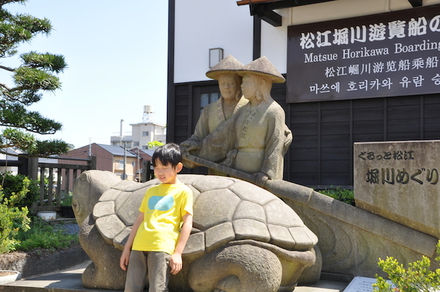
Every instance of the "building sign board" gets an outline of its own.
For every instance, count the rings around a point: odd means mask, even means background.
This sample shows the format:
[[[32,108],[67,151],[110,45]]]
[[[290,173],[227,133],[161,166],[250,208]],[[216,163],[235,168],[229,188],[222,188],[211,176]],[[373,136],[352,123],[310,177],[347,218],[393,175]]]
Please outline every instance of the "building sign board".
[[[288,27],[287,86],[287,103],[333,100],[337,100],[436,93],[440,92],[440,5],[432,5],[400,11],[326,22],[292,26]]]

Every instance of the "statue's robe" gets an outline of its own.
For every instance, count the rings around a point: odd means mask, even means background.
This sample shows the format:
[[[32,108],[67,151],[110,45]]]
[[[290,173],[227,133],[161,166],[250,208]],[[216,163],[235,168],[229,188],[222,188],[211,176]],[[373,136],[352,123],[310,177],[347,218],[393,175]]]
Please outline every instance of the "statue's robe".
[[[224,114],[222,103],[222,97],[217,100],[211,103],[204,107],[197,123],[193,135],[187,140],[190,141],[200,142],[218,127],[225,122],[227,118]],[[241,97],[234,109],[233,114],[235,114],[239,108],[243,107],[244,105],[248,103],[248,100],[243,97]]]
[[[202,146],[197,156],[201,157],[208,160],[222,164],[247,173],[254,174],[260,172],[267,176],[270,179],[282,179],[283,175],[283,168],[284,156],[292,140],[292,133],[285,124],[285,116],[284,111],[279,104],[272,99],[268,101],[263,101],[253,109],[250,103],[240,108],[234,116],[229,119],[206,137],[202,142]]]

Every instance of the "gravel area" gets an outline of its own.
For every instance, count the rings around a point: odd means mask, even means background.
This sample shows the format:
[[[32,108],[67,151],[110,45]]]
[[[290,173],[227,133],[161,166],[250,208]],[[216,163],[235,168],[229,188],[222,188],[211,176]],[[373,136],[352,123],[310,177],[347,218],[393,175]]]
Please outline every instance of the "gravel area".
[[[70,223],[68,224],[63,224],[59,225],[60,227],[61,228],[65,230],[67,234],[78,234],[79,232],[79,225],[75,223],[76,224],[72,224]]]
[[[54,229],[59,230],[63,230],[68,234],[78,234],[80,229],[79,226],[74,219],[66,219],[68,220],[60,219],[56,219],[58,220],[50,221],[50,222]]]

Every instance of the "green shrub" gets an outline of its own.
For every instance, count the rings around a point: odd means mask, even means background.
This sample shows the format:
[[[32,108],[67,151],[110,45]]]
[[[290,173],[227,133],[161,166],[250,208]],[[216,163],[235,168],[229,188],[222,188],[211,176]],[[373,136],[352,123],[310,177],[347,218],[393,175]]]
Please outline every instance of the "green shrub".
[[[73,200],[72,192],[67,193],[69,194],[65,194],[62,196],[61,205],[64,206],[72,206],[72,198]]]
[[[30,230],[26,232],[20,232],[17,237],[20,242],[16,248],[17,250],[28,251],[40,248],[45,249],[52,250],[66,248],[79,241],[77,234],[68,234],[58,225],[53,226],[49,223],[44,221],[37,217],[33,217],[33,218]]]
[[[355,205],[354,196],[354,191],[349,189],[343,189],[339,187],[334,188],[330,187],[330,188],[322,190],[316,190],[319,192],[323,194],[331,197],[338,200],[351,205],[353,206]]]
[[[393,285],[392,285],[383,278],[379,276],[376,276],[376,282],[373,286],[373,291],[382,292],[414,292],[423,291],[427,292],[440,291],[436,289],[440,288],[440,269],[432,270],[431,267],[431,262],[429,258],[422,255],[422,259],[408,264],[408,268],[406,270],[403,264],[400,264],[394,257],[387,257],[385,260],[379,259],[378,265],[388,276]],[[436,247],[437,254],[440,255],[440,240]],[[435,259],[438,263],[440,259],[439,255]]]
[[[0,173],[0,182],[3,189],[4,194],[5,198],[10,198],[14,194],[20,192],[23,188],[25,180],[29,181],[29,179],[25,176],[20,174],[14,175],[9,172],[4,173]],[[36,181],[30,181],[30,183],[26,182],[28,191],[22,199],[18,202],[16,202],[15,206],[20,208],[23,207],[31,208],[33,203],[37,202],[39,197],[39,183]]]
[[[13,192],[6,198],[0,185],[0,253],[3,253],[15,250],[16,247],[19,242],[16,238],[19,230],[26,231],[29,229],[29,218],[27,217],[28,211],[27,207],[16,207],[17,203],[21,201],[26,195],[28,191],[27,187],[30,183],[28,179],[24,179],[21,190],[17,192]]]
[[[37,217],[32,217],[32,223],[28,215],[28,208],[38,199],[39,193],[39,188],[36,182],[32,183],[27,177],[20,175],[15,176],[9,173],[4,174],[0,174],[0,182],[3,182],[4,188],[0,187],[0,253],[4,253],[16,250],[28,251],[40,248],[48,250],[66,248],[79,241],[77,234],[71,235],[66,233],[63,229],[55,227]],[[64,198],[63,203],[67,204],[71,203],[71,193]]]

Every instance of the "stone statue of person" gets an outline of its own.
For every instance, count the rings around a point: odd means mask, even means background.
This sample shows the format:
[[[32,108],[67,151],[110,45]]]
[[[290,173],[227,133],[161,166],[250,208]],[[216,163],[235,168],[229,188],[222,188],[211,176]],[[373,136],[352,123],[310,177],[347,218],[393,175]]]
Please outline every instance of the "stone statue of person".
[[[273,100],[270,93],[273,83],[281,83],[286,82],[284,78],[271,63],[267,58],[263,56],[240,69],[237,73],[244,78],[241,86],[243,95],[250,102],[239,109],[235,115],[212,132],[203,140],[199,151],[196,155],[207,160],[220,163],[224,165],[256,176],[257,184],[262,185],[269,179],[283,179],[284,155],[292,141],[292,133],[285,124],[285,113],[281,106]]]
[[[222,60],[208,71],[207,70],[206,76],[213,79],[218,80],[219,89],[221,94],[220,98],[204,107],[195,128],[193,135],[185,141],[180,144],[183,152],[190,152],[200,148],[202,140],[234,114],[239,108],[248,103],[248,100],[242,97],[241,87],[242,77],[236,71],[242,68],[243,64],[229,54],[227,57]],[[187,161],[184,161],[185,166],[190,168],[196,166]]]

